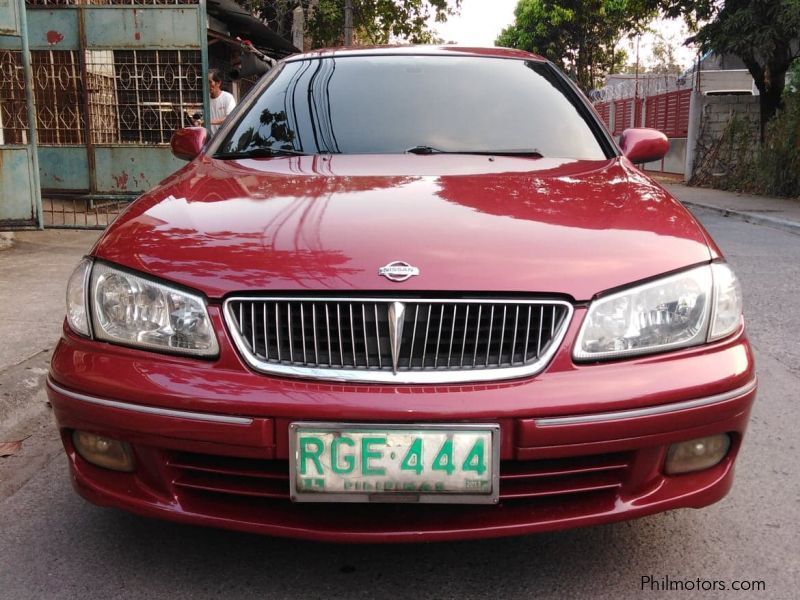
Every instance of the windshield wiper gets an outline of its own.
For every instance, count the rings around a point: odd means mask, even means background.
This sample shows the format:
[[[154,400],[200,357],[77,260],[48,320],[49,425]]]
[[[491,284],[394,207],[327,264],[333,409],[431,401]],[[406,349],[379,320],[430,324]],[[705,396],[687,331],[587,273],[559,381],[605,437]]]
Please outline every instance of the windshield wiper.
[[[496,155],[511,156],[521,156],[533,158],[543,158],[543,154],[536,149],[522,149],[500,150],[444,150],[425,145],[420,145],[406,149],[405,153],[425,155],[432,154],[466,154],[496,156]]]
[[[534,158],[543,158],[544,156],[541,152],[536,149],[514,149],[510,150],[497,150],[490,152],[480,152],[480,154],[507,156],[516,156]]]
[[[308,153],[292,149],[280,148],[261,147],[235,152],[218,152],[213,155],[214,159],[229,160],[252,158],[275,157],[282,156],[289,156],[294,155],[303,156],[308,155]]]
[[[425,145],[418,145],[405,150],[405,153],[418,154],[423,154],[446,153],[452,153]]]

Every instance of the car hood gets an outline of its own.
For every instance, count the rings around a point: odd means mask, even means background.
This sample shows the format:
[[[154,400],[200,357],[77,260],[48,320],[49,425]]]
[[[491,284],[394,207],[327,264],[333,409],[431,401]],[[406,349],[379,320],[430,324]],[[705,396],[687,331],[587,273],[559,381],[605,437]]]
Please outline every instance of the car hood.
[[[241,291],[370,291],[398,293],[439,291],[562,294],[581,301],[612,288],[709,260],[715,253],[702,228],[678,202],[624,159],[597,161],[470,155],[320,155],[226,161],[200,157],[137,201],[108,229],[93,251],[97,257],[193,288],[215,298]],[[419,275],[399,284],[378,275],[379,267],[402,260],[419,269]]]

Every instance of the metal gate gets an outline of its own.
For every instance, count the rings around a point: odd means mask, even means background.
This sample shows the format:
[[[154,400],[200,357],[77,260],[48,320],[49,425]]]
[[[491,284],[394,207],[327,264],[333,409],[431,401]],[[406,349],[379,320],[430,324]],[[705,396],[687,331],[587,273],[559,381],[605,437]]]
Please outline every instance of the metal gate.
[[[22,0],[0,0],[0,229],[38,227],[42,226],[42,209],[40,199],[36,144],[36,129],[33,100],[30,95],[31,69],[27,34]]]
[[[172,131],[191,124],[193,114],[207,114],[207,52],[205,0],[25,0],[32,61],[33,89],[40,135],[38,150],[45,226],[68,227],[105,227],[132,198],[151,187],[184,164],[173,157],[168,144]]]

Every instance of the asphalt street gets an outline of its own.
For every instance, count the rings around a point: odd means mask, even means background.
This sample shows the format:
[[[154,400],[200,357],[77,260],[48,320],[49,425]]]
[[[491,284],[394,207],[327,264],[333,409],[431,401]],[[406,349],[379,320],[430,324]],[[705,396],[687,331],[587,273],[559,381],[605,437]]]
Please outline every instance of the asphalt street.
[[[797,425],[800,362],[798,293],[800,289],[800,235],[697,210],[697,214],[728,257],[743,282],[748,328],[756,352],[760,389],[731,494],[721,502],[702,510],[682,510],[619,524],[534,536],[489,541],[390,546],[350,546],[290,541],[154,521],[89,505],[73,493],[52,425],[44,421],[35,436],[43,450],[35,457],[36,471],[0,498],[0,595],[1,599],[54,598],[303,598],[534,598],[680,598],[687,597],[797,598],[800,585],[798,534],[800,530],[800,429]],[[727,592],[693,592],[642,590],[642,577],[725,582]],[[730,591],[734,582],[763,582],[763,591]]]

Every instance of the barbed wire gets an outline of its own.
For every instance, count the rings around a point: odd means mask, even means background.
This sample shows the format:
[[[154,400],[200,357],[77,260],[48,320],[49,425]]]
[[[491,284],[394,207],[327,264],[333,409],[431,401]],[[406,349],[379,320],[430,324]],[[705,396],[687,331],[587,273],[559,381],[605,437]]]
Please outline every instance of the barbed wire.
[[[593,102],[604,102],[632,98],[637,95],[637,82],[638,84],[638,97],[647,97],[690,88],[692,84],[691,76],[665,75],[645,75],[639,77],[638,81],[633,78],[615,82],[600,89],[592,90],[588,95]]]

